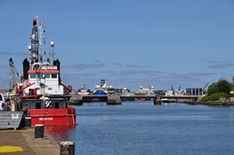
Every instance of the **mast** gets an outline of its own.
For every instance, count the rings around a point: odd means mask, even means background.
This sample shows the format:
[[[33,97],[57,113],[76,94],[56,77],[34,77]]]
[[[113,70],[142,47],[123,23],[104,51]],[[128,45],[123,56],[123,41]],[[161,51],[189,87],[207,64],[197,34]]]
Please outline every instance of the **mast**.
[[[43,62],[43,46],[45,43],[45,38],[46,38],[44,34],[45,34],[45,25],[41,23],[38,23],[38,17],[37,17],[33,19],[32,30],[32,32],[30,36],[31,41],[31,45],[27,47],[30,52],[30,69],[32,69],[34,63],[42,64]]]

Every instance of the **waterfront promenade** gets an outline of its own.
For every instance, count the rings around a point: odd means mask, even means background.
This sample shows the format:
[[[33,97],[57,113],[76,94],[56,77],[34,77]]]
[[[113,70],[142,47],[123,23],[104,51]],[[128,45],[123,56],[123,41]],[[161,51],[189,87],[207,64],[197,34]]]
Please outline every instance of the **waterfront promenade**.
[[[24,128],[19,130],[15,130],[11,129],[10,130],[2,129],[0,131],[0,154],[13,155],[56,155],[60,154],[60,150],[59,146],[56,145],[45,136],[43,137],[45,138],[34,138],[35,134],[34,128],[30,127],[32,128]],[[18,150],[17,152],[13,152],[13,150]]]

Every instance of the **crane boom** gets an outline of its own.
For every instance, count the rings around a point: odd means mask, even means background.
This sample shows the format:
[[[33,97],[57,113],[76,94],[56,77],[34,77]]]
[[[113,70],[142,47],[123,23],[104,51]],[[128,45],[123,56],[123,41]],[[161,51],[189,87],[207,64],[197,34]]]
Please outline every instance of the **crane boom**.
[[[208,81],[201,91],[200,94],[201,96],[203,93],[203,92],[209,83]]]
[[[208,81],[207,83],[202,90],[204,90],[206,88],[209,83]]]

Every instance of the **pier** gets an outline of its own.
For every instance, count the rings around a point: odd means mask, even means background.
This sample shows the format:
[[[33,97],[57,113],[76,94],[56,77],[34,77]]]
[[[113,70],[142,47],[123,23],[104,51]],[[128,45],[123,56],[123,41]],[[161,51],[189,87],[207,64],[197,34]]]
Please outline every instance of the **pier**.
[[[161,104],[162,103],[162,99],[167,99],[172,101],[185,100],[186,102],[193,103],[199,98],[202,96],[198,95],[192,95],[174,96],[170,96],[152,95],[125,95],[111,94],[107,94],[109,95],[101,96],[97,96],[93,95],[87,96],[75,95],[71,96],[70,102],[74,105],[83,105],[83,103],[92,102],[106,102],[108,106],[109,105],[121,105],[122,101],[150,101],[154,102],[155,105]]]

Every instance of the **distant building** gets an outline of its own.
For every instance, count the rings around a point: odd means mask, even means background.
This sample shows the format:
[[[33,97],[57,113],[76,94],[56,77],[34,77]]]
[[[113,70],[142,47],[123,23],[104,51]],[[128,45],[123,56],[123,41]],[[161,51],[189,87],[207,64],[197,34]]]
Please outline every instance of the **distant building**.
[[[186,95],[202,95],[202,88],[186,88]]]

